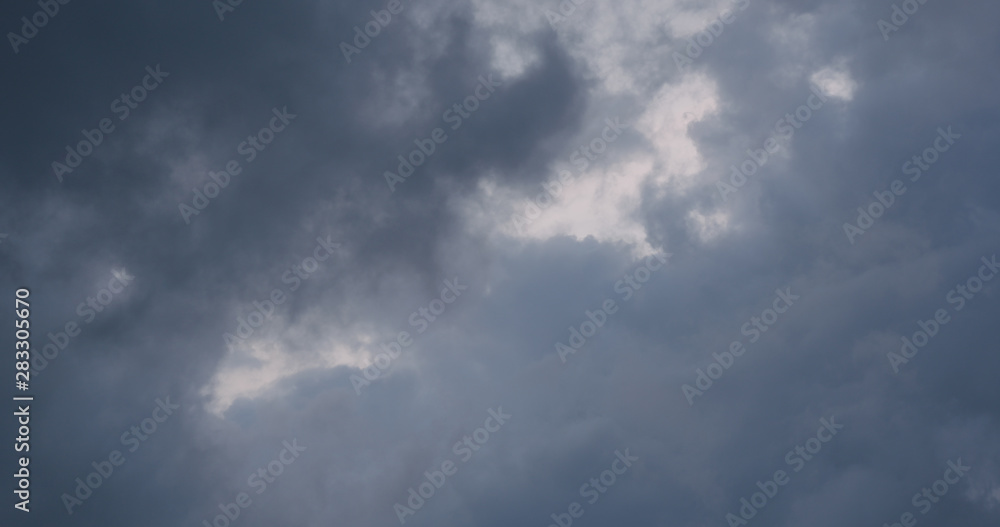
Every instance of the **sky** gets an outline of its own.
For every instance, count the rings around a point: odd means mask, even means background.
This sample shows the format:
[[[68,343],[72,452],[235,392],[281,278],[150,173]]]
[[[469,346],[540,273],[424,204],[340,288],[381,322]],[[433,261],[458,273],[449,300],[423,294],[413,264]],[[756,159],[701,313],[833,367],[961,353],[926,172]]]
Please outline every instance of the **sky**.
[[[0,7],[2,89],[0,147],[0,290],[12,304],[22,288],[30,305],[30,388],[9,387],[3,413],[4,525],[295,526],[673,526],[996,525],[1000,515],[1000,385],[996,384],[1000,221],[1000,150],[1000,66],[999,4],[961,0],[621,0],[466,0],[107,2],[16,0]],[[13,352],[17,333],[10,325],[1,338]],[[4,370],[14,377],[18,358],[9,355]]]

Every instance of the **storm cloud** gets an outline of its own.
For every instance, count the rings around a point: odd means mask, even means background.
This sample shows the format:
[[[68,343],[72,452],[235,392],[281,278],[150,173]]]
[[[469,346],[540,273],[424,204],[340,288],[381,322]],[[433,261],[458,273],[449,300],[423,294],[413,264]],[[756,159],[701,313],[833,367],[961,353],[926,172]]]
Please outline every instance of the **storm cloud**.
[[[68,2],[17,0],[0,8],[5,39],[0,168],[0,288],[12,304],[18,287],[31,290],[30,512],[17,511],[16,478],[8,478],[3,525],[354,525],[658,525],[995,525],[1000,515],[996,255],[1000,247],[999,119],[998,5],[972,1],[683,0],[333,1]],[[2,423],[4,471],[18,472],[16,401]]]

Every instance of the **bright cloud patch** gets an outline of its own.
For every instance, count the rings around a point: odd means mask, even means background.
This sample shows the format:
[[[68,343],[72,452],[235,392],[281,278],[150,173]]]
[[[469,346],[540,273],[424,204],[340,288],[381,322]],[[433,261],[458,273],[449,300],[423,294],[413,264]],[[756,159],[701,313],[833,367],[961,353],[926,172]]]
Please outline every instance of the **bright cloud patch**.
[[[694,142],[688,135],[688,125],[714,113],[719,103],[714,82],[702,75],[686,75],[680,84],[664,86],[646,107],[630,129],[645,139],[644,148],[608,142],[607,150],[584,164],[580,149],[557,166],[549,180],[532,195],[525,196],[485,179],[477,196],[463,201],[460,207],[469,224],[500,232],[515,238],[544,240],[559,236],[568,236],[581,240],[591,237],[599,241],[629,245],[638,257],[655,253],[647,239],[647,234],[638,214],[643,201],[643,192],[651,188],[662,192],[682,192],[698,184],[697,176],[707,167]],[[718,235],[730,225],[721,215],[698,219],[698,230],[706,239]],[[582,133],[579,143],[590,146],[601,135],[599,131]]]
[[[822,91],[829,96],[847,101],[851,101],[858,84],[853,79],[842,61],[836,64],[822,69],[813,74],[810,78],[811,82],[819,86]]]
[[[687,75],[681,84],[665,86],[647,107],[635,126],[636,130],[643,134],[654,148],[658,171],[654,181],[659,185],[669,185],[678,190],[686,189],[696,182],[693,177],[705,168],[705,163],[698,151],[697,146],[688,136],[688,127],[691,123],[702,119],[716,111],[719,104],[715,82],[703,75]]]
[[[331,368],[343,365],[361,368],[368,365],[367,352],[332,342],[321,343],[313,353],[294,352],[284,347],[285,339],[251,339],[242,348],[233,350],[221,362],[212,380],[200,393],[208,399],[208,410],[220,416],[239,398],[254,398],[281,391],[281,382],[303,371],[320,368]]]

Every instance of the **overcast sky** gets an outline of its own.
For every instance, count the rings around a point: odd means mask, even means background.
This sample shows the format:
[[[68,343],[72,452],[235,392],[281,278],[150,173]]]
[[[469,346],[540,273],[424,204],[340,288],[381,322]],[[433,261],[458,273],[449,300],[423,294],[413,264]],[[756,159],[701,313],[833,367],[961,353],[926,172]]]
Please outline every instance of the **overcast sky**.
[[[1000,247],[999,4],[961,0],[673,0],[341,1],[53,2],[16,0],[0,7],[4,84],[0,112],[0,288],[9,303],[20,286],[31,290],[31,513],[15,510],[10,477],[4,487],[3,525],[294,526],[685,526],[996,525],[1000,516],[1000,403],[996,253]],[[14,405],[8,401],[3,422],[4,474],[16,472]]]

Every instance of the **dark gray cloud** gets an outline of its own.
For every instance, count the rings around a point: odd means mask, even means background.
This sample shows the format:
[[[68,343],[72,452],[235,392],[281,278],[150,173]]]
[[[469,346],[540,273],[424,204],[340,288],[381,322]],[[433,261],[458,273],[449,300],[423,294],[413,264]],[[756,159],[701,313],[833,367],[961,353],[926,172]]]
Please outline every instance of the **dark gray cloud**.
[[[782,469],[790,479],[747,524],[892,524],[912,512],[918,524],[995,525],[998,511],[995,283],[956,298],[998,248],[996,68],[990,26],[999,8],[977,2],[926,2],[885,41],[877,21],[892,19],[893,2],[592,2],[585,1],[554,26],[545,18],[560,2],[408,2],[348,64],[340,48],[388,2],[242,2],[220,21],[210,1],[173,6],[162,2],[68,3],[24,45],[0,53],[5,73],[0,190],[0,265],[4,294],[31,288],[33,347],[65,343],[32,379],[31,514],[3,508],[12,525],[204,525],[245,492],[252,501],[231,525],[397,524],[395,508],[448,460],[458,467],[405,524],[550,525],[580,503],[580,524],[721,525]],[[50,166],[107,117],[116,128],[60,183]],[[449,137],[392,192],[384,176],[439,126]],[[125,461],[69,515],[63,499],[116,449]],[[843,229],[899,178],[907,189],[852,242]],[[170,75],[123,119],[113,103],[157,66]],[[777,146],[734,193],[721,197],[718,184],[770,139]],[[241,171],[187,223],[178,205],[190,205],[231,159]],[[903,165],[933,145],[940,126],[959,136],[915,182]],[[972,468],[923,514],[917,493],[933,485],[957,459]],[[283,109],[296,116],[252,158],[239,147]],[[445,112],[475,95],[481,76],[502,84],[454,129]],[[904,364],[891,356],[941,309],[949,318]],[[609,298],[618,309],[563,362],[556,343],[568,346]],[[252,335],[226,342],[276,291],[283,299]],[[36,1],[3,6],[5,32],[40,9]],[[816,90],[826,99],[786,137],[780,130]],[[639,459],[607,485],[617,454],[626,450]],[[776,289],[799,297],[771,323]],[[500,407],[512,417],[484,439],[490,410]],[[680,71],[673,52],[685,54],[691,38],[704,48]],[[827,442],[810,441],[830,418],[844,426]],[[119,294],[99,293],[121,272],[135,277]],[[668,263],[643,282],[636,270],[668,253]],[[313,263],[319,238],[340,244],[330,258]],[[600,139],[609,118],[625,124],[615,140]],[[707,25],[728,8],[734,15],[715,36]],[[179,406],[159,423],[155,409],[168,401]],[[4,419],[3,437],[16,437],[14,420]],[[514,217],[530,218],[522,232],[512,227]],[[702,391],[688,403],[685,384]],[[727,359],[734,340],[745,352]],[[291,442],[305,448],[289,461]],[[10,449],[4,470],[16,470]]]

